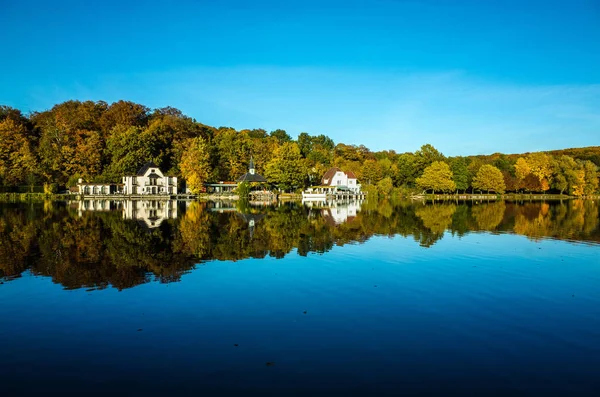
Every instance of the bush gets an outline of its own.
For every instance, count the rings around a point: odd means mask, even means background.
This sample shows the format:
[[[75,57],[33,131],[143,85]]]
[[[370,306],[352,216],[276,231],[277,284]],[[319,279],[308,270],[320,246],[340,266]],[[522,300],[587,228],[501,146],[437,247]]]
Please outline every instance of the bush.
[[[385,196],[385,197],[389,196],[393,189],[393,183],[391,178],[390,177],[386,177],[377,183],[377,188],[380,196]]]
[[[250,192],[250,184],[247,182],[243,182],[239,184],[236,190],[236,194],[237,193],[239,197],[248,197]]]
[[[56,194],[58,191],[58,184],[56,183],[52,183],[48,184],[44,184],[44,193],[47,194]]]

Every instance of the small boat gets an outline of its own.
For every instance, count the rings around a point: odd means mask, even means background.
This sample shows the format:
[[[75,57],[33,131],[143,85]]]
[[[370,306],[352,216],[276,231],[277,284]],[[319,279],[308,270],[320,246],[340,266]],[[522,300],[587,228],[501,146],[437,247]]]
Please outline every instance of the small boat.
[[[302,192],[302,199],[305,200],[320,200],[318,201],[324,200],[327,198],[327,194],[326,190],[319,188],[318,187],[314,188],[311,187]]]

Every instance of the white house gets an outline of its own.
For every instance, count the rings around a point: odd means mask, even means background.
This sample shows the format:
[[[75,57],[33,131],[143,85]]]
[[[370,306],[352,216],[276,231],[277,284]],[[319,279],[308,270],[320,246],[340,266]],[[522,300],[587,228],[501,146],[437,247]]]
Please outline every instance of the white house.
[[[127,195],[172,195],[177,194],[177,178],[173,177],[165,176],[159,168],[153,162],[148,162],[142,166],[135,176],[123,176],[123,193]]]
[[[345,172],[340,169],[336,167],[332,167],[325,173],[321,181],[321,185],[326,186],[334,187],[340,190],[348,190],[354,193],[360,193],[361,185],[357,181],[355,174],[351,171]]]

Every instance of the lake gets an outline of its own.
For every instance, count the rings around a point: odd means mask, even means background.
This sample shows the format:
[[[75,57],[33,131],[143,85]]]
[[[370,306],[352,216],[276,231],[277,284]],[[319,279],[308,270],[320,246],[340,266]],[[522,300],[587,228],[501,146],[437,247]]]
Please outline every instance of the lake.
[[[247,202],[227,203],[162,201],[91,201],[0,204],[0,390],[3,395],[262,395],[284,396],[301,395],[525,395],[600,396],[600,238],[599,201],[414,203],[409,202],[285,203],[270,206]]]

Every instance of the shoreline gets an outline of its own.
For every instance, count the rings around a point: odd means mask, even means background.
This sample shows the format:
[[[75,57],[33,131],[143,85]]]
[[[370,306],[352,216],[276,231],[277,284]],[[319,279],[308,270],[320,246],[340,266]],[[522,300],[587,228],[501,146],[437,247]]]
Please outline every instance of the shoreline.
[[[492,194],[423,194],[409,196],[408,199],[413,200],[435,201],[440,200],[454,200],[458,201],[463,200],[493,200],[516,201],[533,201],[556,200],[567,200],[588,199],[595,200],[600,199],[600,195],[582,196],[577,196],[554,194],[504,194],[500,195]]]
[[[189,194],[171,195],[155,195],[151,196],[137,195],[104,195],[84,196],[77,194],[57,194],[35,193],[0,193],[0,202],[46,201],[62,201],[85,200],[112,200],[116,201],[125,200],[168,200],[191,201],[236,201],[240,199],[240,196],[228,194],[226,195],[206,194],[194,195]],[[596,200],[600,199],[600,195],[582,196],[583,197],[555,194],[505,194],[501,195],[491,194],[418,194],[400,198],[405,200],[418,201],[463,201],[486,200],[523,201],[566,200],[572,200],[583,199]],[[278,195],[276,201],[302,201],[302,194],[284,193]]]

